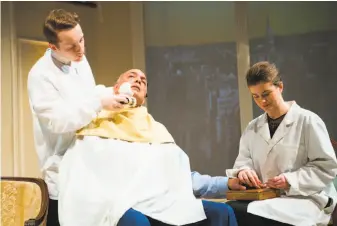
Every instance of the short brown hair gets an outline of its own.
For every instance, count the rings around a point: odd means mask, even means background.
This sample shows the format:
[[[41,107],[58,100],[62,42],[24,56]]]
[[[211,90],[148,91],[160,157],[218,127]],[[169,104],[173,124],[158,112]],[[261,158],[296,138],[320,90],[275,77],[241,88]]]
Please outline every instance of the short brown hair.
[[[44,23],[43,30],[43,32],[48,42],[52,44],[57,45],[58,43],[58,37],[57,33],[61,31],[68,30],[73,28],[78,24],[80,20],[78,15],[77,14],[72,12],[68,12],[62,9],[55,9],[50,12],[46,19]]]
[[[274,85],[278,86],[282,81],[281,77],[278,70],[275,65],[266,61],[262,61],[255,64],[250,68],[246,74],[246,81],[248,86],[251,86],[256,85],[262,83],[272,82]]]

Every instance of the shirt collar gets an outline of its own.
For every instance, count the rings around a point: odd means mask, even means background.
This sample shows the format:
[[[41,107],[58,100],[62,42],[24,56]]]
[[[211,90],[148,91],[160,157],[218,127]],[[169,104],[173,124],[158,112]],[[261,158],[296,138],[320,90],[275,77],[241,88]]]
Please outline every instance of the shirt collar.
[[[56,67],[60,69],[63,72],[67,74],[70,72],[72,65],[73,67],[73,62],[66,63],[60,59],[55,52],[51,50],[51,56],[52,60]]]

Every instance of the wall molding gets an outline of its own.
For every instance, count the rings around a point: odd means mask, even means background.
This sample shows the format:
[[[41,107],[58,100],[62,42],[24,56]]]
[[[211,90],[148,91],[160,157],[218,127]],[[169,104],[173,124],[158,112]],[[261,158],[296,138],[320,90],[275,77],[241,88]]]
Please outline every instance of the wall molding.
[[[20,163],[19,165],[16,161],[20,159],[20,151],[18,142],[20,133],[20,126],[18,121],[19,113],[19,105],[18,84],[17,61],[17,45],[16,41],[17,39],[16,34],[14,8],[14,3],[10,2],[9,8],[10,22],[9,26],[10,28],[10,38],[11,66],[12,76],[11,80],[12,94],[11,92],[12,98],[12,102],[11,106],[12,114],[12,122],[13,134],[12,138],[13,152],[13,172],[14,176],[18,176],[22,175],[22,168]]]
[[[130,11],[131,33],[132,59],[133,67],[145,71],[145,51],[144,30],[144,26],[143,7],[143,3],[141,2],[130,2]]]
[[[243,133],[248,124],[253,118],[253,107],[252,98],[250,93],[247,87],[245,77],[246,73],[250,66],[249,38],[248,31],[248,2],[235,2],[235,24],[236,38],[237,60],[238,87],[239,93],[240,119],[241,129],[242,134]]]
[[[32,175],[27,175],[27,167],[30,167],[29,164],[31,160],[31,151],[26,148],[33,148],[35,153],[36,153],[34,144],[33,147],[27,145],[27,141],[31,139],[30,135],[33,133],[33,127],[31,133],[28,133],[27,128],[27,112],[26,104],[28,102],[27,82],[22,79],[27,79],[28,75],[26,70],[25,72],[22,67],[25,59],[22,58],[23,54],[22,49],[24,45],[28,45],[33,47],[37,46],[39,47],[48,48],[48,42],[46,42],[35,40],[23,38],[17,38],[17,97],[17,109],[18,107],[17,114],[17,121],[19,129],[19,136],[16,140],[18,150],[18,154],[15,160],[20,166],[19,176],[34,176]],[[32,121],[32,118],[28,119]]]
[[[131,36],[132,58],[132,67],[135,68],[142,70],[145,74],[146,71],[145,52],[145,38],[144,21],[143,9],[144,3],[142,2],[130,2],[130,10]],[[148,102],[146,101],[144,106],[148,106]]]

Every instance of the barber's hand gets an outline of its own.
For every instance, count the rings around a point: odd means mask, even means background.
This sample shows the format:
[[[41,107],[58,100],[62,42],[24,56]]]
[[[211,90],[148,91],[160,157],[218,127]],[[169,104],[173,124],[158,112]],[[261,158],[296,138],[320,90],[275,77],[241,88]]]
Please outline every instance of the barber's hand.
[[[285,189],[285,190],[290,188],[290,186],[288,182],[287,181],[286,177],[282,174],[280,175],[275,177],[268,180],[266,184],[267,184],[268,187],[272,188],[281,189]]]
[[[123,103],[127,103],[128,102],[127,97],[128,96],[119,94],[117,95],[112,95],[104,96],[101,100],[102,108],[106,110],[117,110],[122,108],[123,107]]]
[[[240,180],[237,178],[229,178],[228,181],[228,188],[231,190],[246,190],[246,187],[240,184]]]
[[[263,188],[264,186],[259,179],[255,171],[250,169],[243,169],[245,170],[241,170],[238,174],[238,177],[241,183],[243,183],[251,187],[259,188]]]

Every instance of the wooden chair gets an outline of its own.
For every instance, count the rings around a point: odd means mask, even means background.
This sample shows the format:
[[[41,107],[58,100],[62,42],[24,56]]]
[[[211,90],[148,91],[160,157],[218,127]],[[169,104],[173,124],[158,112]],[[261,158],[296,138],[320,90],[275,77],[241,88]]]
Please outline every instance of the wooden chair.
[[[25,226],[45,226],[46,222],[49,200],[47,185],[42,179],[34,178],[10,177],[1,177],[1,225],[10,226],[24,225]]]

